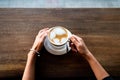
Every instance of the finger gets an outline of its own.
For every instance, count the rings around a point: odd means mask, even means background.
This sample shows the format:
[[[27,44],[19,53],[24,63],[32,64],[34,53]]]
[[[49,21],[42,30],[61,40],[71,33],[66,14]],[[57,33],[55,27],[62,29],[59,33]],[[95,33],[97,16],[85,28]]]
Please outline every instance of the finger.
[[[45,31],[41,33],[41,37],[39,38],[43,39],[47,36],[48,32],[48,30]]]
[[[49,30],[50,29],[47,29],[43,30],[44,31],[40,33],[48,34]]]
[[[73,35],[74,39],[75,38],[78,42],[80,37],[76,36],[78,35]]]
[[[38,35],[43,32],[49,29],[47,28],[40,30],[38,34]]]
[[[43,35],[40,36],[42,37],[46,37],[48,33],[46,30],[44,33],[43,31]]]
[[[41,32],[47,29],[48,28],[43,28],[45,29],[42,29],[38,32]]]
[[[78,43],[77,39],[73,36],[71,36],[70,40],[72,40],[70,41],[76,45],[78,44]]]
[[[49,29],[50,28],[45,28],[41,30],[40,30],[38,34],[40,34],[40,33],[45,31]]]
[[[74,44],[72,43],[70,44],[72,51],[77,52],[77,50]]]
[[[48,29],[50,28],[45,28],[41,30],[40,30],[38,34],[38,36],[44,35],[42,34],[45,32],[49,33],[48,32]]]
[[[76,35],[73,35],[76,39],[79,43],[82,39],[82,38]]]

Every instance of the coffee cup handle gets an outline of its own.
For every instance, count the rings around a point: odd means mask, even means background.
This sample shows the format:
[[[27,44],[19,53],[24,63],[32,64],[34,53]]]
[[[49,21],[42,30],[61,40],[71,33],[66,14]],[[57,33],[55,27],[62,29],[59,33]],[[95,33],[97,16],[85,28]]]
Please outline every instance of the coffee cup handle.
[[[68,40],[66,46],[66,52],[67,54],[69,50],[68,47],[70,46],[68,46],[70,42],[70,40]]]

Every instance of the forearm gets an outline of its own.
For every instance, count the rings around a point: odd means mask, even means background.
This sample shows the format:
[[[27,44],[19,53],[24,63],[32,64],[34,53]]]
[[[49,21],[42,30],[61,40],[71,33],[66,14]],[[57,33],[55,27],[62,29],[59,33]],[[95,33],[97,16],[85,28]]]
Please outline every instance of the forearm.
[[[28,54],[27,62],[26,65],[22,79],[23,80],[35,80],[35,68],[36,56],[37,54],[35,53],[39,53],[38,52],[42,47],[44,40],[47,35],[49,28],[43,28],[45,29],[40,30],[37,35],[33,44],[32,48],[31,48],[29,53]]]
[[[86,54],[85,58],[88,62],[90,64],[91,68],[93,71],[97,79],[97,80],[101,80],[106,77],[110,75],[106,72],[108,71],[105,71],[105,70],[96,59],[90,52],[87,54]]]
[[[25,69],[22,80],[35,80],[35,66],[36,54],[32,51],[31,50],[28,54],[27,62],[26,65]]]

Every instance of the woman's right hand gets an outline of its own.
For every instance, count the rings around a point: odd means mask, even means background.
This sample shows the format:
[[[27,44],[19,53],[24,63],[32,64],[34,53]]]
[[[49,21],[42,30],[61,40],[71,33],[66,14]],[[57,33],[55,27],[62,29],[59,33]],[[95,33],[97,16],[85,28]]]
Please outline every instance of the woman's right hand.
[[[71,41],[70,45],[72,50],[76,52],[80,52],[79,53],[84,56],[90,53],[90,52],[84,42],[83,39],[75,35],[72,35],[70,39]]]
[[[75,35],[72,35],[71,39],[70,37],[71,43],[71,48],[73,51],[77,51],[78,52],[87,60],[91,67],[91,68],[93,71],[97,79],[98,80],[103,80],[105,78],[110,76],[107,72],[97,60],[91,53],[88,49],[83,40],[83,39]],[[110,80],[112,80],[111,77]]]

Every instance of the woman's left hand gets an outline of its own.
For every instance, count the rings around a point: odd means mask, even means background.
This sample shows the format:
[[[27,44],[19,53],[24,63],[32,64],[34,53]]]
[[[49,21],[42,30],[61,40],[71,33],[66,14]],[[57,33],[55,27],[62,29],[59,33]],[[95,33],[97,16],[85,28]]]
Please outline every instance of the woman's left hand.
[[[34,50],[39,51],[41,48],[43,44],[43,42],[45,38],[46,37],[49,30],[49,28],[45,28],[41,30],[40,30],[38,34],[35,39],[35,40],[31,49]]]

